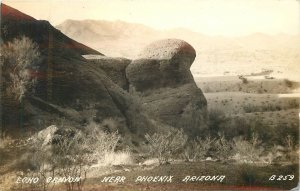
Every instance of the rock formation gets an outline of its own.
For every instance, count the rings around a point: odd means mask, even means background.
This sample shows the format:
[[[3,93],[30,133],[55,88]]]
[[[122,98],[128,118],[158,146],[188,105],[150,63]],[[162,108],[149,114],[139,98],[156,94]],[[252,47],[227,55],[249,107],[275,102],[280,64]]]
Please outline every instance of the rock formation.
[[[127,90],[129,85],[125,74],[125,70],[128,65],[131,61],[131,60],[124,58],[117,58],[102,56],[96,56],[96,58],[90,58],[89,60],[90,62],[95,64],[96,66],[100,68],[110,77],[112,81],[121,87],[122,89]]]
[[[50,125],[55,125],[59,127],[68,125],[77,128],[85,128],[91,121],[101,125],[107,119],[111,120],[113,125],[105,125],[106,130],[114,130],[109,128],[116,128],[128,144],[134,143],[136,145],[143,141],[145,134],[154,130],[155,128],[151,121],[140,108],[142,108],[129,93],[124,90],[128,85],[125,76],[125,69],[130,61],[126,59],[110,58],[106,57],[98,61],[93,62],[89,62],[81,55],[95,55],[102,56],[104,55],[90,48],[71,39],[52,26],[49,22],[35,19],[23,13],[4,4],[1,4],[1,31],[3,43],[7,43],[20,36],[25,36],[29,38],[38,45],[42,59],[36,72],[37,84],[34,91],[24,99],[22,104],[16,103],[19,107],[10,110],[2,105],[6,102],[2,99],[0,105],[5,112],[1,113],[2,124],[0,131],[13,131],[13,128],[26,129],[33,129],[40,130]],[[63,124],[60,120],[64,120]]]
[[[155,42],[146,47],[140,54],[138,59],[132,61],[126,69],[126,73],[129,83],[129,91],[131,94],[139,97],[142,103],[143,107],[149,115],[162,122],[177,128],[182,128],[188,133],[200,132],[198,130],[206,128],[207,108],[207,102],[201,90],[196,85],[190,71],[190,67],[196,57],[196,53],[193,47],[183,40],[173,39],[168,39]]]
[[[37,85],[32,93],[25,98],[22,104],[17,103],[18,107],[10,110],[2,105],[5,112],[1,114],[3,130],[7,130],[12,127],[31,128],[39,130],[51,125],[61,126],[67,123],[74,128],[83,128],[93,122],[110,131],[118,130],[127,144],[133,144],[137,146],[144,141],[144,134],[176,128],[182,128],[188,133],[198,132],[202,128],[206,128],[206,100],[201,91],[196,85],[189,69],[195,58],[196,54],[194,48],[184,41],[173,39],[164,40],[152,43],[141,52],[138,59],[132,61],[124,58],[110,58],[92,49],[69,38],[53,27],[46,21],[37,20],[1,3],[3,43],[7,43],[20,36],[26,36],[36,43],[39,47],[42,59],[38,69],[36,69]],[[81,55],[97,55],[97,58],[87,60]]]

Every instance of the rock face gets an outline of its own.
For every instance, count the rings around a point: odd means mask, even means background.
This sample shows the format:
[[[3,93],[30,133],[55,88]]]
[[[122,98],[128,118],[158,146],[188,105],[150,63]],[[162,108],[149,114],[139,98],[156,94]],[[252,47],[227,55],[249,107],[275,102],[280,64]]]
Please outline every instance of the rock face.
[[[189,69],[194,60],[196,56],[196,53],[193,47],[184,41],[176,39],[168,39],[155,42],[146,47],[140,54],[138,59],[133,61],[127,68],[126,70],[131,90],[134,91],[149,91],[153,89],[161,88],[170,87],[174,88],[193,81],[192,75]]]
[[[53,27],[46,21],[37,20],[1,3],[1,5],[1,22],[2,26],[1,31],[3,43],[7,43],[20,36],[26,36],[38,45],[41,53],[41,60],[38,68],[35,72],[37,83],[34,91],[25,97],[23,103],[10,110],[5,106],[1,115],[2,122],[1,127],[5,130],[12,129],[11,127],[42,129],[49,126],[41,136],[46,138],[45,145],[50,139],[51,135],[56,129],[65,125],[80,129],[87,127],[90,123],[95,123],[100,127],[108,131],[117,130],[123,137],[127,145],[139,146],[144,143],[146,133],[154,133],[162,130],[167,131],[171,128],[182,128],[188,133],[194,134],[199,130],[206,127],[206,100],[201,91],[196,85],[189,69],[195,58],[196,54],[194,48],[182,40],[170,39],[152,43],[142,51],[138,59],[132,61],[124,58],[110,58],[92,49],[69,38]],[[96,55],[100,57],[88,60],[81,55]]]
[[[131,61],[131,60],[124,58],[115,58],[103,56],[96,56],[96,58],[92,59],[94,58],[87,59],[92,63],[93,63],[98,67],[102,69],[110,78],[113,82],[120,86],[122,89],[127,90],[129,85],[127,79],[126,80],[125,70],[128,65]]]
[[[126,75],[129,82],[129,92],[134,95],[136,95],[140,98],[144,108],[149,115],[162,122],[177,128],[182,128],[188,133],[194,133],[201,129],[206,128],[207,114],[207,102],[201,90],[196,85],[190,71],[190,67],[195,59],[196,55],[194,48],[185,41],[176,39],[168,39],[155,42],[146,47],[140,54],[138,59],[132,61],[126,69]]]
[[[129,93],[124,90],[128,85],[125,75],[125,68],[131,61],[126,59],[122,59],[105,57],[97,63],[89,62],[81,55],[95,55],[102,56],[104,55],[90,48],[71,39],[52,26],[49,22],[38,20],[26,15],[19,11],[1,3],[1,31],[3,43],[7,43],[20,36],[25,36],[29,38],[38,45],[42,59],[37,72],[36,70],[37,83],[34,91],[24,99],[23,105],[16,103],[18,107],[10,110],[6,109],[9,107],[3,107],[4,112],[0,114],[2,124],[0,130],[9,130],[13,127],[23,129],[29,128],[36,129],[42,129],[53,124],[60,128],[63,124],[77,128],[85,128],[90,122],[94,122],[109,131],[115,129],[121,134],[129,145],[133,144],[137,145],[142,142],[146,133],[154,132],[155,127],[152,122],[141,109],[141,107]],[[0,105],[6,103],[2,98]],[[109,124],[103,124],[108,119]],[[62,118],[63,123],[59,122]]]

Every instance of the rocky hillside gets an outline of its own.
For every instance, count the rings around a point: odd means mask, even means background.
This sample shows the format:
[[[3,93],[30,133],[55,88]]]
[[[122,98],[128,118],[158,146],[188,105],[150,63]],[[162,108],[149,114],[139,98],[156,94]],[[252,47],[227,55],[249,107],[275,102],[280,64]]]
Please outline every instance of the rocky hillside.
[[[18,104],[18,108],[11,108],[5,104],[5,99],[1,104],[3,112],[2,117],[2,128],[6,131],[25,133],[28,131],[10,131],[17,128],[28,129],[32,131],[40,130],[50,125],[59,125],[67,123],[78,128],[83,128],[92,123],[100,124],[105,130],[112,131],[118,130],[128,145],[133,144],[137,147],[143,140],[145,134],[164,130],[168,128],[182,128],[199,133],[201,128],[206,128],[206,101],[200,89],[197,88],[189,69],[196,55],[193,47],[181,40],[167,40],[158,43],[158,50],[151,45],[145,49],[147,53],[139,59],[133,61],[123,58],[106,57],[101,53],[75,41],[65,35],[45,21],[37,20],[10,7],[2,4],[1,32],[3,36],[3,42],[6,43],[20,36],[27,36],[38,44],[43,59],[37,73],[38,83],[33,94],[25,98],[23,102]],[[158,53],[161,48],[165,53],[160,57],[150,56]],[[93,55],[97,58],[88,60],[81,55]]]
[[[115,128],[120,128],[120,133],[131,135],[139,135],[139,133],[143,133],[152,127],[148,118],[144,116],[142,112],[136,112],[139,107],[135,102],[133,98],[110,79],[102,69],[91,64],[80,55],[85,54],[92,54],[103,55],[92,49],[69,38],[53,27],[46,21],[39,21],[3,4],[1,5],[2,15],[1,26],[4,43],[8,42],[17,37],[24,35],[28,37],[38,44],[43,58],[38,74],[38,85],[37,83],[35,94],[25,99],[23,105],[19,104],[18,108],[11,108],[5,105],[5,99],[3,99],[1,104],[3,112],[2,128],[6,131],[17,128],[41,129],[54,123],[59,124],[62,118],[69,123],[75,126],[80,127],[84,126],[91,121],[95,121],[100,123],[109,118],[113,118],[117,123]],[[20,116],[20,109],[23,110]],[[16,130],[14,133],[21,132]],[[143,124],[142,128],[140,124]]]

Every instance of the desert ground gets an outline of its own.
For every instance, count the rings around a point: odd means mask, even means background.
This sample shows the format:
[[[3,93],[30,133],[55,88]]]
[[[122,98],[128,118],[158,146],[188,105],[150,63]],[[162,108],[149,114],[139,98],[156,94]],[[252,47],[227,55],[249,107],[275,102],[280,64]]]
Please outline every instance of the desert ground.
[[[223,130],[231,132],[232,136],[240,134],[245,135],[248,128],[255,128],[259,134],[267,140],[272,136],[275,144],[281,145],[282,150],[278,149],[273,153],[264,150],[264,155],[259,162],[252,163],[231,159],[227,161],[222,161],[212,158],[191,162],[187,162],[182,159],[171,160],[170,164],[160,165],[156,158],[148,158],[147,155],[130,153],[116,154],[101,164],[93,166],[89,172],[88,177],[84,185],[85,190],[192,190],[287,190],[296,187],[299,179],[299,168],[297,158],[299,151],[295,143],[295,149],[292,154],[294,158],[284,158],[282,153],[285,149],[285,142],[282,142],[282,137],[299,133],[299,96],[298,92],[299,83],[290,81],[286,79],[260,79],[248,77],[232,76],[218,76],[214,77],[195,77],[196,83],[203,91],[208,103],[208,110],[213,113],[217,113],[217,118],[213,118],[214,121],[224,123],[223,126],[218,126],[218,131]],[[20,170],[25,164],[17,162],[11,159],[19,158],[26,163],[23,153],[26,148],[26,137],[22,140],[9,140],[0,148],[2,153],[0,174],[13,176],[1,180],[2,185],[16,178],[16,174],[12,173],[11,169]],[[192,176],[209,175],[225,175],[226,177],[223,182],[212,182],[208,181],[200,182],[191,182],[187,183],[181,181],[188,175]],[[174,176],[173,183],[136,183],[135,181],[138,176]],[[101,182],[104,177],[109,177],[112,176],[126,176],[126,183],[105,183]],[[290,181],[270,181],[269,178],[273,175],[295,175],[294,179]],[[54,187],[55,190],[65,190],[64,184],[59,184]],[[13,190],[27,190],[25,183],[24,188],[17,184]],[[263,143],[269,147],[272,143]],[[281,159],[276,158],[276,154],[281,157]],[[247,82],[243,81],[247,77]]]

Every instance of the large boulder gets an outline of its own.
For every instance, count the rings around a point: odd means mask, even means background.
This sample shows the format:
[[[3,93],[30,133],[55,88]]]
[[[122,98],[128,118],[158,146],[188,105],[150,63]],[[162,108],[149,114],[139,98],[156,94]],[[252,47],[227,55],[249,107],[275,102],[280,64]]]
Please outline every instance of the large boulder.
[[[131,63],[127,68],[127,77],[129,81],[131,91],[150,91],[153,89],[168,87],[174,88],[182,85],[188,83],[193,82],[193,77],[189,69],[194,60],[196,56],[196,53],[193,47],[184,41],[176,39],[168,39],[155,42],[146,47],[140,54],[138,58]]]
[[[115,84],[119,85],[122,89],[127,90],[128,90],[128,82],[126,78],[125,71],[126,68],[131,61],[131,60],[124,58],[118,58],[103,56],[96,55],[94,56],[89,55],[89,56],[85,58],[90,62],[95,64],[95,66],[101,68],[106,74]]]
[[[126,69],[126,75],[129,82],[129,91],[130,93],[139,97],[144,108],[149,115],[162,122],[177,128],[183,128],[187,133],[194,134],[207,127],[207,102],[201,90],[196,85],[190,71],[190,67],[196,57],[196,53],[193,47],[185,41],[177,39],[168,39],[155,42],[146,47],[140,54],[138,59],[132,61]]]

